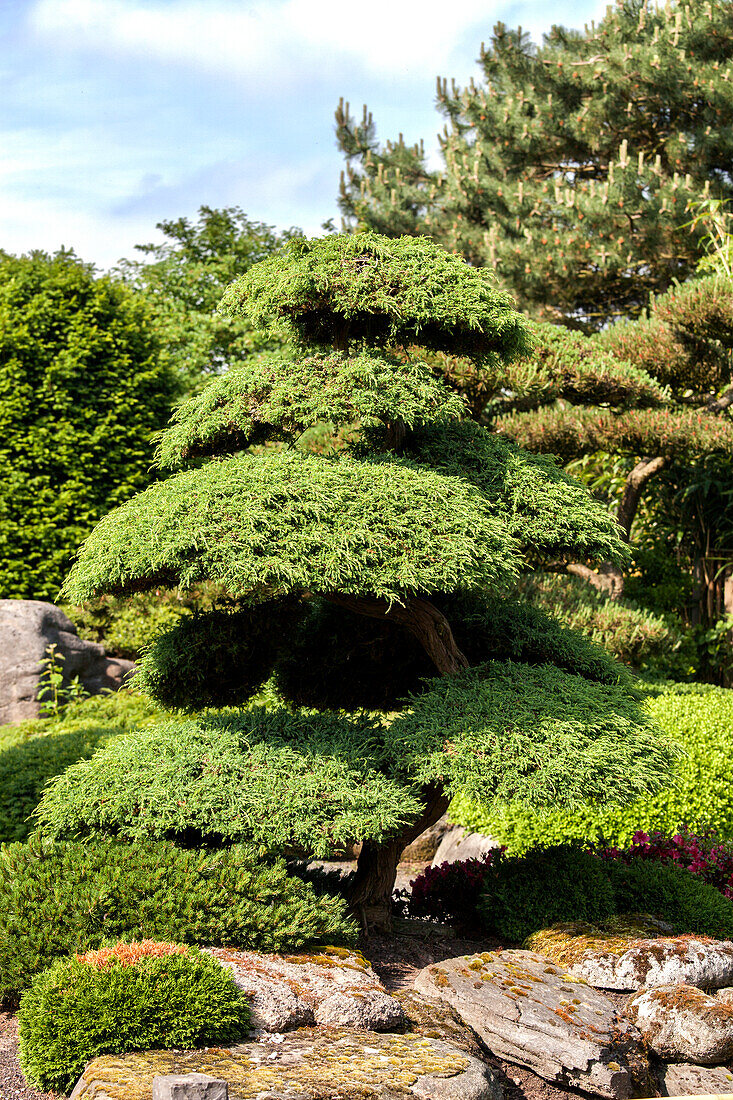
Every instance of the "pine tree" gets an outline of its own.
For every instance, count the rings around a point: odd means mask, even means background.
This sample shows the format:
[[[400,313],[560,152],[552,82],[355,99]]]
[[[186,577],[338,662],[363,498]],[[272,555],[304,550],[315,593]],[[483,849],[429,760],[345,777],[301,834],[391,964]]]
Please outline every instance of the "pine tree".
[[[503,284],[517,297],[520,307],[540,319],[598,328],[611,317],[637,315],[647,304],[650,292],[659,294],[695,271],[701,228],[687,225],[689,205],[708,196],[720,200],[732,196],[733,132],[728,124],[733,108],[733,25],[730,0],[694,0],[657,6],[645,0],[623,0],[607,10],[605,19],[579,33],[554,26],[541,47],[533,47],[526,34],[497,23],[489,47],[480,49],[484,81],[463,88],[438,78],[437,107],[448,119],[440,142],[443,167],[429,172],[422,146],[407,147],[402,138],[379,147],[369,112],[357,123],[342,100],[336,115],[338,140],[347,160],[339,204],[347,221],[390,234],[427,234],[476,265],[495,267]]]
[[[65,587],[70,600],[213,580],[235,603],[186,620],[157,640],[142,662],[141,680],[153,697],[195,712],[188,724],[145,733],[147,748],[124,749],[137,771],[108,778],[123,789],[121,819],[109,786],[88,798],[74,779],[59,811],[74,803],[73,831],[111,828],[120,835],[202,833],[325,856],[338,843],[363,841],[350,902],[367,927],[386,926],[398,858],[404,846],[445,811],[454,792],[538,806],[635,797],[664,784],[672,752],[650,726],[626,673],[601,650],[505,594],[528,558],[619,559],[624,545],[606,511],[547,456],[531,456],[465,416],[465,403],[410,346],[463,356],[475,364],[509,364],[526,356],[531,345],[526,322],[488,277],[423,238],[390,240],[366,233],[295,241],[228,287],[222,308],[292,340],[298,355],[244,362],[183,405],[160,440],[158,462],[177,471],[105,517],[86,542]],[[339,454],[312,454],[301,447],[310,427],[325,422],[355,429]],[[273,675],[284,706],[213,715],[201,708],[241,706]],[[167,775],[176,778],[170,797],[160,795]]]
[[[733,282],[726,275],[714,275],[686,282],[653,300],[646,315],[633,321],[619,322],[593,337],[551,325],[538,325],[539,349],[527,362],[514,366],[508,386],[494,391],[481,413],[498,430],[532,452],[557,454],[567,462],[598,452],[627,457],[629,469],[616,518],[628,541],[640,501],[651,480],[674,466],[678,481],[685,467],[696,467],[708,456],[728,456],[733,450],[733,423],[728,412],[733,404]],[[623,592],[623,573],[610,563],[598,574],[579,562],[567,568],[617,598]]]

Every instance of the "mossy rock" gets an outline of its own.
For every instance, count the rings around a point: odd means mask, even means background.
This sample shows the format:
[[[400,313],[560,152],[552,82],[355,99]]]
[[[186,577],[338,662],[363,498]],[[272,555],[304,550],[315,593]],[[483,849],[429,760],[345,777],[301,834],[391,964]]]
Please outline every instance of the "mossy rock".
[[[284,1037],[279,1043],[253,1042],[226,1048],[210,1048],[196,1052],[156,1051],[95,1058],[86,1068],[72,1094],[73,1100],[150,1100],[154,1076],[163,1075],[184,1075],[197,1072],[228,1081],[230,1100],[250,1100],[264,1094],[272,1100],[291,1098],[322,1100],[366,1100],[402,1100],[409,1097],[429,1095],[437,1100],[460,1096],[464,1100],[502,1100],[502,1087],[489,1066],[447,1043],[414,1034],[386,1035],[369,1032],[354,1033],[341,1030],[302,1029]]]
[[[610,955],[620,955],[642,940],[654,939],[669,933],[672,927],[644,913],[612,917],[594,924],[583,921],[574,921],[555,924],[530,935],[523,945],[526,949],[539,953],[558,965],[565,968],[581,961],[588,950]]]
[[[406,989],[393,993],[394,998],[401,1004],[407,1020],[407,1030],[422,1037],[444,1041],[477,1058],[483,1058],[483,1049],[474,1032],[461,1018],[459,1014],[448,1004],[423,997],[413,989]]]

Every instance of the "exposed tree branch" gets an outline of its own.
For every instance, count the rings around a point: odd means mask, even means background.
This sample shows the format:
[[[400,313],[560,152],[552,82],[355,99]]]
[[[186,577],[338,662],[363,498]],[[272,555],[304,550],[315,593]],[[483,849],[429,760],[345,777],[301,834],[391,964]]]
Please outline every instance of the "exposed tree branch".
[[[731,386],[718,398],[711,398],[706,404],[706,410],[710,412],[722,412],[733,405],[733,386]]]
[[[417,639],[441,674],[450,675],[468,667],[468,661],[455,642],[449,623],[443,614],[429,601],[418,597],[408,597],[404,605],[390,604],[384,599],[346,595],[339,593],[330,593],[326,597],[329,601],[358,614],[379,619],[388,619],[405,627]]]
[[[631,529],[638,507],[642,492],[649,480],[671,462],[669,456],[657,456],[652,458],[648,457],[642,458],[628,475],[622,498],[617,515],[617,522],[624,532],[626,542],[630,540]]]
[[[625,541],[629,541],[632,526],[643,490],[650,479],[671,462],[668,456],[643,457],[628,475],[617,515],[617,521],[623,532]],[[615,563],[608,562],[603,564],[597,572],[580,563],[572,563],[567,566],[567,572],[584,580],[598,591],[607,594],[611,600],[615,601],[621,598],[624,588],[624,578],[622,570]]]

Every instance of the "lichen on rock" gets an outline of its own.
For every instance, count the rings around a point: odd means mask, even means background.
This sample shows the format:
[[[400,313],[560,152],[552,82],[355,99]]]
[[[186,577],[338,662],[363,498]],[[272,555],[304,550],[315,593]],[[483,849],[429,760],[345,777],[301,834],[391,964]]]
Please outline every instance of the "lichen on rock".
[[[528,939],[527,945],[567,969],[573,977],[582,978],[596,988],[620,991],[635,991],[641,988],[675,984],[688,984],[707,989],[713,989],[733,983],[733,942],[713,940],[709,937],[688,935],[672,936],[661,934],[660,923],[648,917],[623,917],[610,919],[597,927],[580,922],[557,925],[539,932]]]
[[[358,952],[328,947],[316,954],[280,956],[222,948],[210,948],[210,953],[231,972],[235,982],[250,997],[253,1029],[274,1032],[282,1032],[313,1024],[331,1027],[352,1027],[378,1031],[394,1030],[405,1025],[404,1013],[398,1002],[388,994],[367,961]]]
[[[626,1014],[640,1031],[647,1046],[660,1057],[668,1061],[684,1061],[702,1065],[720,1065],[733,1057],[733,1007],[693,986],[685,985],[669,985],[641,991],[629,999]]]
[[[607,997],[552,965],[542,956],[525,950],[506,950],[456,958],[425,968],[416,978],[415,987],[420,994],[447,1003],[496,1056],[526,1067],[563,1088],[574,1088],[617,1100],[635,1095],[648,1095],[649,1067],[635,1029],[619,1016],[614,1005]]]
[[[97,1058],[88,1065],[73,1094],[75,1100],[150,1100],[154,1075],[202,1073],[228,1081],[230,1100],[253,1100],[264,1093],[271,1100],[330,1100],[363,1100],[367,1096],[379,1100],[402,1100],[411,1096],[439,1100],[501,1100],[501,1086],[489,1066],[443,1042],[418,1035],[303,1029],[285,1036],[272,1036],[270,1040],[191,1052],[159,1051]]]

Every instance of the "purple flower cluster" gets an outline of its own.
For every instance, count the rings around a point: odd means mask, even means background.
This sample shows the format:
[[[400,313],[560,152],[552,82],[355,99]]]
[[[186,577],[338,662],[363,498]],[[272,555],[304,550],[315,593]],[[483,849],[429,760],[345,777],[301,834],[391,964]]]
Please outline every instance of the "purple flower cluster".
[[[682,828],[674,836],[669,837],[658,831],[648,833],[641,831],[635,833],[630,847],[623,849],[616,847],[596,848],[596,853],[601,859],[612,860],[619,859],[626,863],[639,859],[655,860],[676,865],[702,877],[704,881],[719,890],[725,897],[733,899],[733,843],[722,841],[712,829],[699,835]]]

